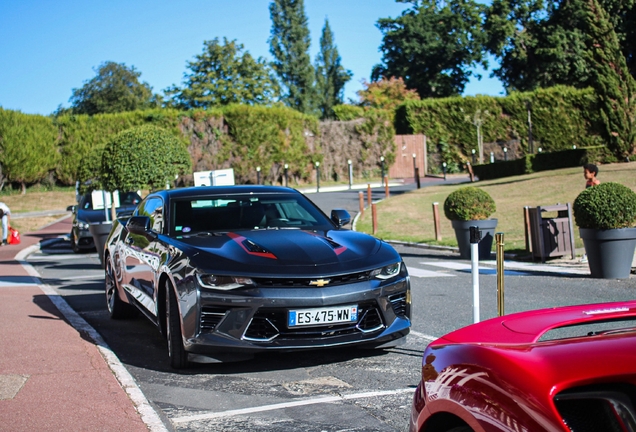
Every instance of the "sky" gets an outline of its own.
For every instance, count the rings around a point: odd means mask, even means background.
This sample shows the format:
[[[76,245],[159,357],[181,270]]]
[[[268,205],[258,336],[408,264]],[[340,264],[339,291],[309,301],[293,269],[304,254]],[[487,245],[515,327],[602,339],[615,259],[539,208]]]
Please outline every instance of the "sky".
[[[231,40],[236,39],[253,56],[271,60],[268,41],[270,34],[269,0],[0,0],[0,107],[29,114],[49,115],[60,106],[68,107],[72,91],[95,76],[97,67],[105,61],[113,61],[135,67],[141,74],[140,80],[148,83],[156,94],[174,84],[182,85],[188,62],[202,52],[204,41],[225,37]],[[319,41],[324,23],[328,19],[344,67],[353,73],[353,79],[345,86],[345,101],[358,99],[356,92],[363,88],[362,81],[369,80],[372,67],[381,62],[382,34],[375,25],[378,19],[398,16],[410,5],[392,0],[305,0],[305,12],[308,18],[311,40],[310,55],[313,62],[319,49]],[[503,85],[495,78],[489,78],[490,72],[478,70],[483,76],[481,81],[472,78],[463,95],[503,95]]]

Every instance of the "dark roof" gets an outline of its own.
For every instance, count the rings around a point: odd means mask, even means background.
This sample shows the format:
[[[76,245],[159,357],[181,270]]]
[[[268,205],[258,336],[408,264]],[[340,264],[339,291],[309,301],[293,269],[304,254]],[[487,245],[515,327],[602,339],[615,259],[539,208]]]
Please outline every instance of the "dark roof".
[[[182,188],[163,190],[155,192],[151,195],[159,195],[171,199],[178,198],[217,195],[250,194],[248,193],[261,194],[290,194],[299,194],[301,193],[292,188],[276,186],[242,185],[237,186],[202,186]]]

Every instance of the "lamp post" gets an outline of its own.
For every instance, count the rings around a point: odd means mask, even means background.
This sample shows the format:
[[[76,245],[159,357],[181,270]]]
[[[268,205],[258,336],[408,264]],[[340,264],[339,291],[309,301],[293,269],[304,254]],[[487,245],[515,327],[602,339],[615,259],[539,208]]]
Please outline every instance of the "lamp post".
[[[257,173],[257,184],[260,185],[261,183],[261,168],[259,165],[256,169]]]
[[[494,152],[491,152],[490,155],[490,163],[494,163],[495,159],[494,158]]]
[[[529,100],[528,102],[527,100],[526,105],[528,117],[528,149],[530,154],[534,153],[533,135],[532,128],[532,123],[531,116],[532,104]]]
[[[285,187],[288,187],[288,168],[289,168],[288,164],[284,164],[284,175]]]
[[[471,150],[472,156],[472,164],[475,165],[476,159],[476,150],[474,149]]]
[[[444,178],[445,181],[446,179],[446,173],[447,163],[445,162],[442,163]]]
[[[320,186],[320,171],[319,166],[320,168],[320,162],[315,162],[316,171],[317,187],[317,192],[319,192]]]
[[[417,157],[416,153],[413,153],[412,155],[413,159],[414,175],[415,180],[417,184],[417,189],[421,188],[420,187],[420,182],[419,173],[417,165],[416,158]]]
[[[385,160],[383,156],[380,157],[381,165],[381,177],[382,181],[384,181],[385,171],[385,164],[384,160]]]
[[[353,171],[352,170],[352,161],[350,158],[348,161],[348,165],[349,183],[349,189],[352,189]]]
[[[503,148],[504,156],[504,161],[507,161],[508,159],[508,155],[507,151],[508,151],[507,147],[505,147]]]

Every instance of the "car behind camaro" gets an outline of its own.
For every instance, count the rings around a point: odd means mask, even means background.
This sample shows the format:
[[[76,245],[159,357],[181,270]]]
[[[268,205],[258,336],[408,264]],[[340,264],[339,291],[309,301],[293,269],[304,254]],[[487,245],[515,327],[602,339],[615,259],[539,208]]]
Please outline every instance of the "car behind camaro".
[[[406,268],[398,253],[388,244],[368,235],[342,229],[351,219],[345,210],[333,210],[330,219],[299,192],[289,188],[256,186],[186,188],[161,191],[149,195],[139,204],[132,217],[116,221],[110,234],[105,251],[107,305],[112,318],[121,318],[139,310],[157,325],[167,340],[171,367],[184,369],[190,360],[199,361],[249,355],[266,350],[311,349],[344,346],[390,347],[402,343],[410,328],[410,283]]]

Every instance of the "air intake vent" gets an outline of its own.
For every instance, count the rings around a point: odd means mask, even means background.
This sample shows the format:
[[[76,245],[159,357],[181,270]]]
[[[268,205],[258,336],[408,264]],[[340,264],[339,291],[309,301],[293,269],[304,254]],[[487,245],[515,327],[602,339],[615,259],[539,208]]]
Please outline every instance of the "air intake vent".
[[[201,331],[213,331],[226,314],[226,309],[218,307],[203,306],[201,310],[201,314],[200,325]]]
[[[567,427],[573,432],[636,432],[636,413],[634,409],[636,398],[636,389],[630,385],[619,385],[606,388],[595,387],[569,391],[561,393],[555,397],[555,404]]]
[[[406,316],[407,303],[406,301],[407,297],[406,292],[402,292],[404,293],[395,294],[388,297],[389,300],[393,308],[394,312],[397,316]]]

